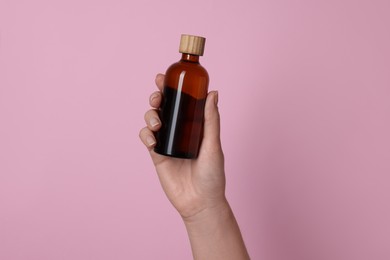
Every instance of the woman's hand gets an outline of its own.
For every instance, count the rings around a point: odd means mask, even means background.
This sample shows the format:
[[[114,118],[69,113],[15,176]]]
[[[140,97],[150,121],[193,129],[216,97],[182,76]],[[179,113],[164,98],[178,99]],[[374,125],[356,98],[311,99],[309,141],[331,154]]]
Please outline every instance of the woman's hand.
[[[153,132],[158,131],[161,126],[161,122],[155,109],[159,109],[162,99],[162,94],[164,75],[158,74],[156,78],[156,84],[159,90],[152,94],[149,101],[152,109],[145,113],[145,121],[147,126],[140,131],[140,138],[147,147],[149,151],[157,172],[161,184],[168,198],[183,218],[184,220],[188,220],[197,216],[200,212],[227,204],[225,197],[225,189],[224,158],[221,146],[220,137],[220,119],[217,105],[218,101],[218,93],[215,91],[210,92],[207,97],[205,106],[204,123],[204,133],[199,153],[198,158],[193,160],[175,158],[161,155],[154,152],[153,149],[156,142]]]

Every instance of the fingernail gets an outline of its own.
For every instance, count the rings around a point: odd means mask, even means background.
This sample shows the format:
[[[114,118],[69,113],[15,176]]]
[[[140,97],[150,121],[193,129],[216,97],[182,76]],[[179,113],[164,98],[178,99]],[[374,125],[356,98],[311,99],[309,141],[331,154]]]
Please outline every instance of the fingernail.
[[[163,76],[163,74],[159,73],[156,75],[156,79],[155,77],[156,80]]]
[[[157,94],[155,94],[150,97],[151,102],[155,99],[157,98]]]
[[[151,146],[155,144],[156,143],[155,139],[151,136],[147,136],[146,138],[146,142],[148,146]]]
[[[157,118],[153,117],[150,119],[150,124],[153,128],[154,127],[160,124],[159,120]]]
[[[218,105],[218,90],[217,92],[216,90],[215,95],[214,101],[216,106]]]

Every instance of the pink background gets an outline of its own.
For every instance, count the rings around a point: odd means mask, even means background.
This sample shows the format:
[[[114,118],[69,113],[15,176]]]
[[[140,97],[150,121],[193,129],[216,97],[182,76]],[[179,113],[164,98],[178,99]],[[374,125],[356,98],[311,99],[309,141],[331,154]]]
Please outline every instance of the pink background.
[[[390,1],[317,1],[305,0],[223,1],[130,1],[110,0],[32,1],[0,0],[0,260],[49,259],[191,259],[191,253],[184,226],[180,218],[163,194],[146,150],[138,138],[139,129],[144,126],[143,115],[148,108],[148,96],[154,89],[154,76],[181,57],[177,51],[181,32],[207,36],[206,50],[202,62],[211,75],[210,89],[219,89],[223,145],[226,157],[227,194],[240,225],[252,259],[283,260],[345,260],[390,259],[390,28]]]

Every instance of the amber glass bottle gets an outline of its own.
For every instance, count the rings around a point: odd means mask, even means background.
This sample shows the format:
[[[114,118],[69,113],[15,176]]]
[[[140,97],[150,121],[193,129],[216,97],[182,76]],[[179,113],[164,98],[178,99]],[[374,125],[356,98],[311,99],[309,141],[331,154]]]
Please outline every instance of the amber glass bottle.
[[[203,133],[204,108],[208,90],[209,77],[205,68],[202,67],[199,62],[199,56],[203,56],[205,42],[205,38],[191,35],[182,35],[181,38],[179,50],[182,56],[180,61],[171,65],[166,71],[163,92],[163,100],[159,112],[160,117],[162,124],[161,128],[156,134],[157,142],[155,148],[156,152],[164,155],[182,158],[197,158]]]

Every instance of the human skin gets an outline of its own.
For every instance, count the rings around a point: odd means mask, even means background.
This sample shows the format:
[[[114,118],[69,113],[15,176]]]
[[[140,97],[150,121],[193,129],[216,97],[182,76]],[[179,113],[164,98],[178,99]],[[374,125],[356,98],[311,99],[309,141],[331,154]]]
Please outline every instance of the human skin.
[[[194,159],[182,159],[165,156],[156,153],[153,149],[156,143],[153,132],[160,130],[161,124],[157,110],[161,105],[164,75],[158,74],[155,81],[159,90],[151,94],[149,101],[152,108],[145,113],[146,127],[142,128],[139,135],[141,140],[147,148],[153,162],[162,187],[166,195],[183,219],[190,241],[194,259],[216,259],[233,260],[250,259],[247,251],[236,220],[225,196],[225,182],[224,159],[220,138],[220,117],[218,109],[218,92],[212,90],[207,96],[204,115],[204,132],[198,158]]]

